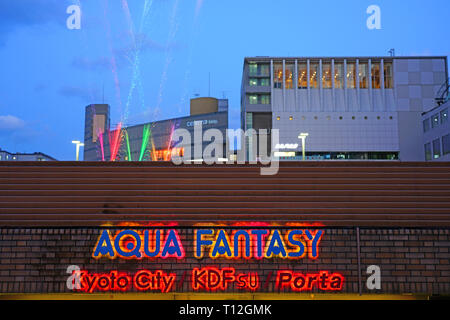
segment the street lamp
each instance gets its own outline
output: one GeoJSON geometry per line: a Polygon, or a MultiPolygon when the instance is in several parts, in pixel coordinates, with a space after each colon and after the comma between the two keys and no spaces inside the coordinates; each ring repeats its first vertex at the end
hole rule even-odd
{"type": "Polygon", "coordinates": [[[80,146],[83,147],[84,147],[84,143],[82,143],[79,141],[76,140],[71,142],[74,144],[76,144],[76,161],[79,161],[79,152],[80,146]]]}
{"type": "Polygon", "coordinates": [[[309,134],[310,133],[299,133],[301,134],[297,137],[302,140],[302,158],[304,162],[305,160],[305,141],[307,136],[308,138],[309,134]]]}

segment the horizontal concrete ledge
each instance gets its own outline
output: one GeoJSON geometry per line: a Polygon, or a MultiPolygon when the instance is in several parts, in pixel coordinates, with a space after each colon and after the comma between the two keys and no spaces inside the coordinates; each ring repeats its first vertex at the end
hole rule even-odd
{"type": "Polygon", "coordinates": [[[0,294],[0,300],[236,300],[240,301],[251,300],[430,300],[430,295],[426,294],[361,294],[343,294],[337,293],[333,294],[299,293],[301,294],[289,293],[284,294],[268,293],[120,293],[110,294],[106,293],[92,294],[64,293],[60,294],[0,294]]]}

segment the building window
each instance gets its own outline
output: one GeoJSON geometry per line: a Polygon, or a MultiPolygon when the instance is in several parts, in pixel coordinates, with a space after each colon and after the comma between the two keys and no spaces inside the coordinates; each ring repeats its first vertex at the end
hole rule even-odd
{"type": "Polygon", "coordinates": [[[448,135],[442,137],[442,151],[443,155],[449,154],[450,152],[450,134],[446,134],[448,135]]]}
{"type": "Polygon", "coordinates": [[[282,64],[281,64],[277,63],[279,64],[274,64],[274,73],[273,77],[274,81],[274,88],[278,89],[282,89],[283,87],[283,71],[282,64]]]}
{"type": "Polygon", "coordinates": [[[299,62],[298,65],[298,88],[301,89],[307,89],[307,66],[306,62],[299,62]]]}
{"type": "Polygon", "coordinates": [[[428,118],[424,120],[423,121],[423,131],[426,132],[430,130],[430,119],[428,118]]]}
{"type": "Polygon", "coordinates": [[[310,63],[310,88],[318,88],[319,66],[319,64],[317,63],[310,63]]]}
{"type": "Polygon", "coordinates": [[[366,63],[360,63],[358,73],[359,71],[359,85],[361,89],[367,89],[368,87],[368,64],[366,63]]]}
{"type": "Polygon", "coordinates": [[[275,119],[280,120],[280,116],[276,116],[278,117],[275,119]]]}
{"type": "Polygon", "coordinates": [[[265,76],[270,76],[270,65],[268,64],[260,64],[259,67],[259,71],[260,75],[265,76]]]}
{"type": "Polygon", "coordinates": [[[347,88],[353,89],[356,88],[356,73],[355,68],[356,70],[355,63],[353,62],[347,64],[347,76],[346,74],[347,82],[347,88]]]}
{"type": "Polygon", "coordinates": [[[270,80],[267,78],[250,78],[249,81],[249,86],[269,86],[270,80]]]}
{"type": "Polygon", "coordinates": [[[270,104],[270,95],[266,94],[262,94],[264,95],[260,95],[260,104],[270,104]]]}
{"type": "Polygon", "coordinates": [[[379,116],[377,116],[377,120],[380,120],[382,118],[379,116]]]}
{"type": "Polygon", "coordinates": [[[265,64],[249,63],[249,75],[252,76],[269,76],[269,64],[265,64]]]}
{"type": "Polygon", "coordinates": [[[444,122],[448,121],[448,108],[445,109],[440,112],[441,122],[441,124],[446,123],[444,122]]]}
{"type": "Polygon", "coordinates": [[[286,89],[293,89],[293,81],[294,65],[292,64],[285,64],[285,83],[286,89]]]}
{"type": "Polygon", "coordinates": [[[289,120],[293,120],[293,116],[289,116],[289,120]]]}
{"type": "Polygon", "coordinates": [[[338,118],[341,120],[343,120],[343,117],[341,116],[338,118]]]}
{"type": "Polygon", "coordinates": [[[372,87],[374,89],[380,89],[381,85],[380,74],[380,63],[378,62],[374,62],[371,66],[372,87]]]}
{"type": "Polygon", "coordinates": [[[260,78],[259,81],[259,85],[262,86],[270,86],[270,79],[268,78],[260,78]]]}
{"type": "Polygon", "coordinates": [[[256,95],[249,95],[249,104],[257,104],[258,102],[258,96],[256,95]]]}
{"type": "Polygon", "coordinates": [[[385,62],[384,65],[384,80],[385,88],[388,89],[392,89],[393,87],[393,72],[392,63],[390,62],[385,62]]]}
{"type": "Polygon", "coordinates": [[[368,117],[366,116],[363,117],[365,118],[363,119],[368,120],[368,117]]]}
{"type": "Polygon", "coordinates": [[[344,68],[343,63],[335,63],[334,68],[334,76],[335,88],[340,89],[342,89],[344,86],[343,80],[344,78],[344,68]]]}
{"type": "Polygon", "coordinates": [[[257,75],[257,73],[258,65],[254,63],[250,63],[249,66],[249,74],[252,75],[257,75]]]}
{"type": "Polygon", "coordinates": [[[326,62],[322,64],[322,88],[328,89],[332,87],[332,77],[331,64],[330,62],[326,62]]]}
{"type": "Polygon", "coordinates": [[[352,116],[352,120],[355,120],[357,118],[354,116],[352,116]]]}
{"type": "Polygon", "coordinates": [[[425,149],[425,160],[429,161],[429,159],[430,161],[432,157],[431,144],[432,143],[427,143],[427,145],[426,143],[424,147],[425,149]]]}
{"type": "Polygon", "coordinates": [[[437,140],[433,140],[433,158],[436,159],[440,157],[441,156],[440,147],[440,139],[435,139],[437,140]]]}
{"type": "Polygon", "coordinates": [[[438,126],[439,124],[439,114],[436,114],[431,117],[431,122],[432,128],[434,128],[438,126]]]}

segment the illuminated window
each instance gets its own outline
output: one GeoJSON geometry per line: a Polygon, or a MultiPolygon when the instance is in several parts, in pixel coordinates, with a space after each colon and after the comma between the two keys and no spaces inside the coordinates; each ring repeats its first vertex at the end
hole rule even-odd
{"type": "Polygon", "coordinates": [[[380,63],[378,62],[373,62],[371,66],[372,87],[374,89],[380,89],[381,85],[380,74],[380,63]]]}
{"type": "Polygon", "coordinates": [[[269,64],[267,64],[249,63],[249,75],[252,76],[269,76],[269,64]]]}
{"type": "Polygon", "coordinates": [[[259,94],[261,95],[255,94],[251,94],[253,95],[249,95],[249,104],[270,104],[270,95],[268,94],[259,94]]]}
{"type": "Polygon", "coordinates": [[[278,117],[275,119],[280,120],[280,116],[276,116],[278,117]]]}
{"type": "Polygon", "coordinates": [[[445,109],[440,112],[441,121],[441,125],[442,124],[448,121],[448,108],[445,109]]]}
{"type": "Polygon", "coordinates": [[[384,65],[384,76],[385,88],[388,89],[392,89],[393,87],[393,72],[392,63],[388,62],[385,62],[384,65]]]}
{"type": "Polygon", "coordinates": [[[265,76],[269,76],[270,74],[270,65],[268,64],[260,64],[259,67],[259,75],[265,76]]]}
{"type": "Polygon", "coordinates": [[[354,62],[350,62],[348,63],[347,64],[347,76],[346,74],[347,80],[347,88],[351,89],[355,89],[356,87],[356,66],[354,62]]]}
{"type": "Polygon", "coordinates": [[[343,63],[335,63],[334,68],[334,76],[335,88],[340,89],[344,87],[344,67],[343,63]]]}
{"type": "Polygon", "coordinates": [[[430,119],[428,118],[424,120],[423,121],[423,131],[426,132],[430,130],[430,119]]]}
{"type": "Polygon", "coordinates": [[[432,156],[431,143],[428,143],[424,145],[425,153],[425,160],[431,160],[432,156]]]}
{"type": "Polygon", "coordinates": [[[293,116],[289,116],[289,120],[293,120],[293,116]]]}
{"type": "Polygon", "coordinates": [[[436,159],[440,157],[441,156],[440,147],[440,141],[439,139],[435,139],[433,142],[433,158],[436,159]]]}
{"type": "Polygon", "coordinates": [[[322,68],[322,87],[326,89],[331,88],[332,86],[332,80],[331,63],[329,62],[325,62],[327,63],[323,63],[322,68]]]}
{"type": "Polygon", "coordinates": [[[262,94],[264,95],[260,95],[260,104],[270,104],[270,95],[266,94],[262,94]]]}
{"type": "Polygon", "coordinates": [[[353,62],[347,64],[347,76],[346,74],[347,82],[347,88],[353,89],[356,88],[356,70],[355,63],[353,62]]]}
{"type": "Polygon", "coordinates": [[[436,114],[431,117],[431,122],[432,128],[434,128],[438,126],[439,124],[439,114],[436,114]]]}
{"type": "Polygon", "coordinates": [[[319,64],[317,63],[310,63],[310,88],[318,88],[318,80],[317,82],[319,75],[319,64]]]}
{"type": "Polygon", "coordinates": [[[307,66],[306,62],[299,62],[298,65],[298,88],[301,89],[307,89],[307,66]]]}
{"type": "Polygon", "coordinates": [[[249,74],[252,75],[257,75],[258,71],[258,65],[255,63],[250,63],[249,66],[249,74]]]}
{"type": "Polygon", "coordinates": [[[270,84],[270,79],[268,78],[250,78],[249,81],[249,86],[269,86],[270,84]]]}
{"type": "Polygon", "coordinates": [[[450,152],[450,134],[446,134],[448,135],[442,137],[442,149],[443,155],[449,154],[450,152]]]}
{"type": "Polygon", "coordinates": [[[294,69],[294,65],[290,64],[285,64],[285,81],[286,89],[293,89],[293,79],[294,69]]]}
{"type": "Polygon", "coordinates": [[[274,64],[273,69],[274,67],[274,72],[273,76],[274,82],[274,88],[278,89],[282,89],[283,87],[283,71],[282,64],[274,64]]]}
{"type": "Polygon", "coordinates": [[[368,74],[368,64],[366,63],[360,63],[359,66],[359,84],[361,89],[367,89],[368,87],[368,78],[367,80],[368,74]]]}
{"type": "Polygon", "coordinates": [[[269,86],[270,84],[270,79],[266,78],[260,78],[259,81],[259,85],[262,86],[269,86]]]}

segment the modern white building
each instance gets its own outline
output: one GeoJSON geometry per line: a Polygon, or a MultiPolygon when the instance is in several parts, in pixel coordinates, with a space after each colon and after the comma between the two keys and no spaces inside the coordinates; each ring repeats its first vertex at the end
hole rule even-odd
{"type": "Polygon", "coordinates": [[[447,100],[446,102],[434,108],[427,112],[424,112],[422,116],[423,130],[423,140],[425,157],[424,160],[429,161],[450,161],[450,123],[449,119],[450,100],[447,100]]]}
{"type": "MultiPolygon", "coordinates": [[[[302,142],[298,137],[300,133],[308,133],[305,144],[306,160],[348,159],[421,161],[425,158],[423,141],[422,114],[436,105],[435,100],[437,92],[448,77],[447,57],[436,56],[434,57],[297,57],[249,57],[245,58],[241,94],[241,120],[243,129],[268,129],[269,138],[272,129],[279,129],[280,143],[273,152],[283,160],[302,160],[302,142]]],[[[252,146],[254,138],[250,137],[245,139],[247,151],[252,146]]]]}

